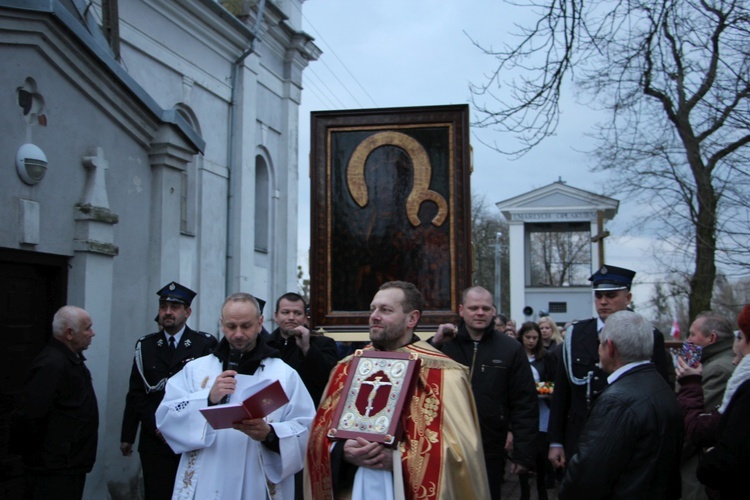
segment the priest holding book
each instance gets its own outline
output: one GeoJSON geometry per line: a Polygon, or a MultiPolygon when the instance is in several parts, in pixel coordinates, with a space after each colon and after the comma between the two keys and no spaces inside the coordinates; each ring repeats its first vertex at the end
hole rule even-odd
{"type": "Polygon", "coordinates": [[[192,361],[167,383],[165,396],[156,413],[157,426],[175,453],[183,453],[174,486],[173,498],[231,498],[242,499],[294,497],[294,474],[302,469],[309,430],[315,411],[313,402],[297,372],[281,360],[277,351],[267,346],[260,334],[263,320],[257,300],[251,294],[235,293],[226,299],[222,308],[221,325],[224,336],[214,353],[192,361]],[[279,382],[289,401],[263,418],[251,418],[232,423],[230,428],[216,429],[209,425],[201,410],[231,402],[237,386],[235,378],[239,373],[248,383],[279,382]]]}
{"type": "Polygon", "coordinates": [[[489,492],[477,415],[467,369],[417,337],[414,332],[422,312],[424,300],[418,289],[409,282],[393,281],[382,285],[371,302],[369,323],[371,346],[343,360],[334,368],[313,424],[306,457],[304,495],[307,500],[327,500],[335,498],[365,499],[489,499],[489,492]],[[418,362],[415,379],[407,385],[403,355],[418,362]],[[401,424],[401,434],[388,432],[386,423],[396,418],[401,424]],[[381,439],[372,437],[381,428],[387,434],[381,439]],[[373,365],[382,361],[383,371],[374,370],[373,365]],[[392,397],[403,404],[388,405],[392,397]],[[397,392],[400,379],[405,386],[397,392]]]}

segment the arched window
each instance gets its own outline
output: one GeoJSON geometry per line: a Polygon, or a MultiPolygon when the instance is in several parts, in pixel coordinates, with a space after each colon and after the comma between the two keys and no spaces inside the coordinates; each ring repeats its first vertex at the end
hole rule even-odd
{"type": "MultiPolygon", "coordinates": [[[[197,183],[197,177],[198,163],[202,160],[202,156],[198,155],[193,158],[195,159],[186,165],[186,170],[182,172],[181,195],[181,216],[180,229],[182,234],[194,235],[196,231],[195,227],[196,223],[197,183]]],[[[186,105],[182,103],[178,103],[174,108],[190,125],[199,135],[202,135],[199,122],[193,111],[186,105]]]]}
{"type": "Polygon", "coordinates": [[[268,253],[269,249],[269,232],[270,210],[270,179],[268,166],[265,160],[261,155],[257,155],[255,165],[255,250],[261,252],[268,253]]]}

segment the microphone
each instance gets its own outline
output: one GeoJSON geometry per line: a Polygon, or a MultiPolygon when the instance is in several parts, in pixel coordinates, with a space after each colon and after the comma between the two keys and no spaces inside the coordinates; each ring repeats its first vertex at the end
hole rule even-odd
{"type": "Polygon", "coordinates": [[[242,351],[237,349],[231,348],[225,369],[228,370],[232,370],[237,371],[238,369],[242,354],[242,351]]]}
{"type": "MultiPolygon", "coordinates": [[[[225,370],[232,370],[237,371],[239,366],[240,360],[242,355],[242,351],[237,349],[231,348],[227,361],[225,363],[225,370]]],[[[221,404],[225,404],[229,402],[230,397],[229,393],[222,398],[221,404]]]]}

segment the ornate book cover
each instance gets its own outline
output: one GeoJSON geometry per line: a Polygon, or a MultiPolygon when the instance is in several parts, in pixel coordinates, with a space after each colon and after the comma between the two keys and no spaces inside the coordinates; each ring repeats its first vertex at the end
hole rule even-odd
{"type": "Polygon", "coordinates": [[[402,429],[401,422],[401,414],[409,397],[418,374],[420,360],[416,354],[408,353],[357,350],[354,355],[344,390],[333,420],[335,426],[328,431],[328,436],[333,439],[354,439],[358,437],[390,446],[394,446],[398,443],[402,429]]]}

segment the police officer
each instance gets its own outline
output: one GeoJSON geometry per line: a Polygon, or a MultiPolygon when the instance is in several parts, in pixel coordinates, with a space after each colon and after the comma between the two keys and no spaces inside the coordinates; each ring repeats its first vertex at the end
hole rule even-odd
{"type": "MultiPolygon", "coordinates": [[[[632,298],[630,290],[635,273],[634,271],[609,265],[604,265],[589,278],[593,286],[597,316],[587,320],[575,322],[567,332],[561,353],[563,363],[559,366],[556,375],[548,429],[548,436],[550,443],[549,458],[555,468],[563,467],[567,458],[571,457],[575,453],[579,436],[594,398],[608,385],[607,374],[599,366],[598,348],[599,344],[599,333],[608,317],[616,312],[628,309],[632,298]]],[[[652,360],[658,372],[668,380],[666,351],[663,334],[654,328],[654,346],[652,360]]]]}
{"type": "Polygon", "coordinates": [[[141,428],[138,448],[143,472],[145,496],[146,500],[168,499],[172,497],[173,485],[180,458],[166,443],[156,427],[154,414],[163,397],[167,379],[182,369],[188,361],[211,353],[217,345],[217,338],[207,333],[194,331],[185,325],[191,313],[191,303],[197,293],[173,281],[157,292],[159,296],[159,310],[157,321],[163,330],[142,337],[136,342],[134,362],[132,367],[121,433],[121,451],[124,456],[130,456],[139,424],[141,428]]]}

